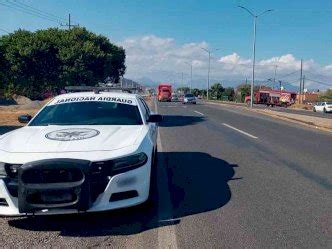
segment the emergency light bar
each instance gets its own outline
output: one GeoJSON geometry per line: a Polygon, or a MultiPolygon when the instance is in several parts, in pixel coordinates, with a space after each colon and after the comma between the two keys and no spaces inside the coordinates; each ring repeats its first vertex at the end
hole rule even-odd
{"type": "Polygon", "coordinates": [[[137,90],[139,89],[134,87],[128,88],[129,87],[124,88],[118,87],[103,87],[85,86],[68,86],[64,89],[68,92],[88,92],[92,91],[95,93],[104,92],[119,91],[126,92],[130,93],[135,90],[137,90]]]}

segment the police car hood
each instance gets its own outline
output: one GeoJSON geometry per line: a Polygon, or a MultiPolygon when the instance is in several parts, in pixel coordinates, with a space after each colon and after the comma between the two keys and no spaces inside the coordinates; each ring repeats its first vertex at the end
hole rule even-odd
{"type": "Polygon", "coordinates": [[[108,151],[115,150],[134,145],[140,139],[142,139],[144,130],[142,126],[137,125],[138,126],[67,126],[27,126],[0,137],[0,150],[15,153],[54,153],[104,151],[108,151]]]}

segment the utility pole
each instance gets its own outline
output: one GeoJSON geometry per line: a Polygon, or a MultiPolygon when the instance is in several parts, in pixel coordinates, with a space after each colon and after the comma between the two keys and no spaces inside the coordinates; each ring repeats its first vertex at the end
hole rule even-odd
{"type": "Polygon", "coordinates": [[[192,93],[192,73],[193,69],[192,64],[191,62],[191,74],[190,87],[190,93],[192,93]]]}
{"type": "Polygon", "coordinates": [[[71,24],[71,15],[69,12],[68,19],[68,23],[64,24],[61,24],[61,26],[65,26],[69,28],[67,29],[71,29],[73,27],[77,27],[80,25],[75,25],[71,24]]]}
{"type": "Polygon", "coordinates": [[[273,86],[272,89],[274,89],[275,84],[276,80],[276,76],[278,65],[273,66],[275,67],[274,74],[273,86]]]}
{"type": "Polygon", "coordinates": [[[300,72],[300,80],[299,95],[299,104],[302,104],[302,87],[303,71],[303,59],[301,59],[301,64],[300,69],[301,67],[300,72]]]}
{"type": "Polygon", "coordinates": [[[254,89],[255,73],[255,69],[256,51],[256,33],[257,27],[256,29],[257,18],[265,14],[265,13],[273,11],[272,9],[267,10],[257,15],[255,14],[247,8],[243,6],[237,6],[247,11],[253,18],[254,22],[253,23],[254,28],[253,33],[253,56],[252,75],[251,90],[250,107],[253,108],[254,89]]]}
{"type": "Polygon", "coordinates": [[[305,100],[304,86],[305,84],[305,75],[303,75],[302,86],[303,92],[302,90],[303,94],[303,100],[301,101],[305,100]]]}
{"type": "Polygon", "coordinates": [[[181,85],[183,88],[183,71],[181,74],[181,85]]]}

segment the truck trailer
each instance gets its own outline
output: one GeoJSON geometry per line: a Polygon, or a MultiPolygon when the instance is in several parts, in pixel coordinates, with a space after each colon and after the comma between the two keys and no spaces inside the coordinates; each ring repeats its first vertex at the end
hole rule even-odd
{"type": "Polygon", "coordinates": [[[169,84],[163,84],[165,83],[158,85],[157,92],[157,98],[159,102],[163,101],[170,102],[172,97],[172,86],[169,84]]]}

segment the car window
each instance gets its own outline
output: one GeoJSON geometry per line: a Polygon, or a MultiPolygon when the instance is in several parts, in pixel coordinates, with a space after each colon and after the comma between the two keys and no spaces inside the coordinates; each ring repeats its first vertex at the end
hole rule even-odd
{"type": "Polygon", "coordinates": [[[31,121],[30,126],[62,125],[142,125],[142,120],[137,106],[112,102],[91,101],[87,102],[74,102],[47,106],[31,121]]]}
{"type": "Polygon", "coordinates": [[[150,112],[149,108],[148,108],[146,103],[145,102],[145,101],[140,98],[139,99],[139,103],[141,107],[143,114],[144,119],[147,120],[148,120],[149,116],[150,116],[150,112]]]}
{"type": "Polygon", "coordinates": [[[147,104],[144,99],[141,99],[142,102],[144,106],[145,107],[148,114],[149,116],[150,114],[151,113],[149,108],[147,104]]]}

